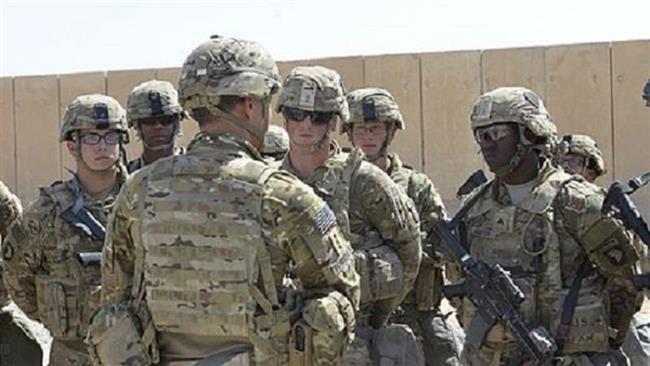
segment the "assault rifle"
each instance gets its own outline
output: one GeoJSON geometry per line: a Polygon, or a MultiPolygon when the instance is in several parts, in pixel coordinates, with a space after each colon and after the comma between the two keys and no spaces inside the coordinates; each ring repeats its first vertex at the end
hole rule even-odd
{"type": "Polygon", "coordinates": [[[78,260],[84,267],[92,265],[96,265],[99,266],[101,262],[102,253],[100,252],[80,252],[82,253],[77,253],[77,258],[78,260]]]}
{"type": "Polygon", "coordinates": [[[481,190],[462,206],[451,221],[440,220],[434,229],[446,246],[448,250],[461,265],[464,275],[464,282],[460,285],[456,285],[447,289],[456,289],[458,293],[462,292],[477,307],[478,315],[473,320],[468,333],[468,341],[477,347],[481,345],[488,331],[498,321],[502,322],[512,333],[517,341],[521,358],[531,360],[537,365],[546,365],[551,363],[557,348],[554,340],[548,331],[542,327],[531,329],[526,324],[518,311],[518,306],[525,300],[525,296],[505,269],[498,265],[493,265],[473,258],[468,252],[457,234],[458,223],[483,194],[491,184],[480,181],[476,173],[471,176],[475,183],[484,184],[481,190]]]}
{"type": "MultiPolygon", "coordinates": [[[[631,179],[626,183],[619,181],[613,182],[609,188],[601,211],[606,214],[613,210],[615,216],[619,218],[628,229],[633,231],[641,240],[645,245],[650,247],[650,231],[647,224],[642,217],[634,203],[629,196],[637,190],[650,182],[650,172],[631,179]]],[[[650,288],[650,273],[646,273],[634,276],[633,281],[637,289],[650,288]]]]}

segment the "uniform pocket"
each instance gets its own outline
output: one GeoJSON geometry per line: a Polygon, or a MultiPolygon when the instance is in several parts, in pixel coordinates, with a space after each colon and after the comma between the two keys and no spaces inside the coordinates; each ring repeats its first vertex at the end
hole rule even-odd
{"type": "Polygon", "coordinates": [[[51,333],[53,337],[61,340],[70,339],[78,339],[79,337],[77,326],[78,321],[75,317],[77,313],[78,305],[78,296],[77,292],[78,288],[76,281],[68,279],[54,278],[47,276],[37,275],[35,280],[37,293],[38,312],[41,320],[51,333]]]}

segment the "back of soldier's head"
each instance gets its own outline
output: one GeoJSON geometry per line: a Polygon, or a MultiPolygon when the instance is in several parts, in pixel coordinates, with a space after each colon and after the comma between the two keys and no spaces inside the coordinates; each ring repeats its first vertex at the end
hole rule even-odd
{"type": "MultiPolygon", "coordinates": [[[[197,110],[206,111],[218,114],[218,109],[224,109],[222,99],[231,97],[238,98],[256,98],[265,101],[280,89],[280,76],[275,62],[267,51],[255,42],[233,38],[214,36],[207,41],[201,44],[191,52],[183,65],[179,85],[179,97],[180,103],[184,109],[194,115],[197,110]]],[[[200,122],[203,117],[196,118],[200,122]]]]}
{"type": "Polygon", "coordinates": [[[263,144],[260,150],[260,154],[265,157],[269,157],[278,160],[282,159],[287,153],[290,147],[290,143],[288,134],[284,128],[274,125],[270,125],[265,135],[263,144]]]}

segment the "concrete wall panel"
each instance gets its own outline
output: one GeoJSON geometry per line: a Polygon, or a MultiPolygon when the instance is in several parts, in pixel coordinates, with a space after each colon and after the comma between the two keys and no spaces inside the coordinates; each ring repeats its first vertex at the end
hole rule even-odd
{"type": "Polygon", "coordinates": [[[605,43],[591,44],[549,47],[545,54],[547,106],[557,125],[559,134],[574,133],[589,134],[599,143],[610,171],[596,182],[604,186],[611,181],[613,171],[612,166],[613,149],[612,126],[610,55],[609,44],[605,43]]]}
{"type": "Polygon", "coordinates": [[[14,102],[13,79],[9,77],[4,78],[0,78],[0,145],[2,148],[2,152],[0,155],[0,180],[14,192],[17,186],[16,177],[16,154],[14,112],[14,102]]]}
{"type": "Polygon", "coordinates": [[[487,50],[482,53],[482,91],[486,92],[502,86],[524,86],[534,91],[544,99],[546,86],[545,79],[544,48],[518,48],[516,49],[509,49],[487,50]]]}
{"type": "Polygon", "coordinates": [[[40,76],[38,77],[19,77],[14,79],[15,95],[15,114],[17,166],[17,192],[25,204],[37,196],[37,187],[41,185],[49,185],[52,181],[60,178],[61,159],[59,137],[59,106],[58,81],[57,76],[40,76]]]}
{"type": "Polygon", "coordinates": [[[481,90],[480,67],[480,54],[479,51],[421,54],[422,86],[422,104],[424,151],[424,170],[438,188],[448,208],[453,211],[457,206],[455,195],[457,189],[473,171],[483,167],[483,159],[477,154],[478,148],[472,136],[468,117],[473,103],[480,94],[481,90]]]}

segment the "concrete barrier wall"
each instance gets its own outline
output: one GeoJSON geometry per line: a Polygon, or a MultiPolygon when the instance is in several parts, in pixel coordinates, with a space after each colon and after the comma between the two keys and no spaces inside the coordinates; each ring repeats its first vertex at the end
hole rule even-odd
{"type": "MultiPolygon", "coordinates": [[[[598,140],[607,161],[608,173],[596,183],[607,185],[614,179],[625,179],[650,170],[650,109],[645,108],[640,96],[642,87],[650,74],[650,40],[493,50],[333,58],[280,62],[278,67],[284,76],[296,65],[322,65],[338,70],[349,90],[369,86],[380,86],[389,90],[397,99],[407,123],[407,129],[398,133],[393,147],[407,163],[425,172],[433,179],[451,211],[457,206],[454,194],[457,186],[473,171],[484,166],[469,130],[468,117],[472,103],[483,92],[505,85],[523,85],[536,91],[545,101],[558,126],[560,133],[587,133],[598,140]]],[[[156,78],[177,84],[180,68],[168,68],[29,77],[0,78],[0,178],[26,202],[37,196],[37,187],[68,176],[64,168],[73,166],[65,147],[58,143],[58,127],[67,104],[77,95],[98,92],[116,97],[124,106],[129,91],[139,82],[156,78]]],[[[636,201],[645,215],[650,215],[649,188],[645,188],[636,201]]],[[[181,143],[186,144],[198,129],[193,121],[185,121],[181,143]]],[[[141,146],[134,141],[127,149],[131,157],[139,155],[141,146]]],[[[274,113],[272,123],[282,124],[281,118],[274,113]]],[[[347,138],[339,136],[339,141],[347,146],[347,138]]]]}

